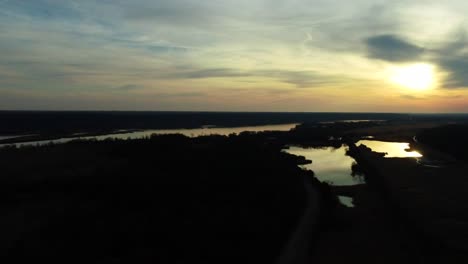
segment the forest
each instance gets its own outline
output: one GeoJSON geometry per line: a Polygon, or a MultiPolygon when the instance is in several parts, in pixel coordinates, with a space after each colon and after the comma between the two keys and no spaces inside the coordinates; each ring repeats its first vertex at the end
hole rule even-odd
{"type": "Polygon", "coordinates": [[[455,157],[455,158],[467,161],[468,159],[468,124],[451,124],[449,125],[440,126],[429,129],[426,129],[417,135],[417,139],[421,142],[438,150],[449,154],[455,157]]]}
{"type": "Polygon", "coordinates": [[[76,141],[67,144],[17,148],[9,147],[0,149],[2,176],[0,180],[2,235],[0,248],[2,256],[9,256],[5,261],[60,261],[64,263],[88,263],[92,260],[98,263],[117,261],[121,263],[197,263],[211,261],[222,263],[271,263],[278,256],[301,215],[305,205],[304,177],[313,177],[313,173],[300,170],[297,164],[303,162],[300,158],[281,152],[277,144],[267,144],[254,135],[244,134],[239,136],[211,136],[192,139],[179,135],[156,136],[139,140],[76,141]]]}

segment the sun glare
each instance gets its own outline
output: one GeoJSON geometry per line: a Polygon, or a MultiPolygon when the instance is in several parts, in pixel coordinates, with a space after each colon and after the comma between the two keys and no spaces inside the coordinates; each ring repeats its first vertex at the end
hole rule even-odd
{"type": "Polygon", "coordinates": [[[391,76],[391,81],[406,88],[414,90],[425,90],[431,87],[434,83],[434,70],[432,65],[424,63],[419,63],[406,66],[399,67],[394,70],[391,76]]]}

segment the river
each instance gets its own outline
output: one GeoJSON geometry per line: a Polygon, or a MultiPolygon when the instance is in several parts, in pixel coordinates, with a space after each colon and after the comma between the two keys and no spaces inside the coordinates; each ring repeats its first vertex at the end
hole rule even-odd
{"type": "MultiPolygon", "coordinates": [[[[9,144],[0,144],[0,147],[8,145],[14,145],[18,147],[25,146],[44,145],[50,143],[64,143],[79,139],[86,140],[104,140],[109,138],[116,139],[135,139],[148,137],[154,134],[181,134],[190,137],[194,137],[212,135],[223,135],[238,134],[242,132],[253,132],[276,131],[288,131],[295,127],[299,124],[294,123],[292,124],[268,125],[258,126],[227,127],[216,127],[206,126],[201,128],[187,129],[168,129],[148,130],[129,132],[115,133],[96,136],[81,136],[77,135],[72,137],[67,137],[50,140],[44,140],[24,142],[9,144]]],[[[12,138],[18,137],[13,135],[8,137],[12,138]]]]}

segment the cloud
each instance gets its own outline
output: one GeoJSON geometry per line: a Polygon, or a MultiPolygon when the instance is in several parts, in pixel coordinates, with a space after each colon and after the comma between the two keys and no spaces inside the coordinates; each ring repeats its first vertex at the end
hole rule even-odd
{"type": "Polygon", "coordinates": [[[135,90],[143,88],[143,86],[136,84],[125,84],[127,85],[123,85],[116,88],[118,90],[124,91],[128,91],[135,90]]]}
{"type": "Polygon", "coordinates": [[[380,35],[368,38],[365,41],[368,51],[368,57],[393,62],[405,62],[418,60],[424,52],[424,49],[409,42],[395,35],[380,35]]]}
{"type": "Polygon", "coordinates": [[[203,6],[203,3],[199,3],[190,1],[164,1],[159,0],[152,3],[151,2],[132,4],[125,7],[124,18],[129,21],[137,23],[157,23],[172,26],[176,26],[195,27],[201,25],[207,25],[211,20],[214,17],[207,6],[203,6]]]}
{"type": "Polygon", "coordinates": [[[411,100],[420,100],[425,99],[425,98],[412,95],[406,94],[404,94],[400,96],[401,98],[411,100]]]}
{"type": "Polygon", "coordinates": [[[309,88],[338,83],[339,82],[346,81],[344,77],[327,75],[323,75],[313,71],[274,70],[258,70],[244,71],[226,68],[213,68],[211,69],[197,69],[175,72],[161,77],[172,79],[194,79],[217,78],[233,78],[256,77],[270,78],[282,82],[292,84],[299,88],[309,88]]]}
{"type": "Polygon", "coordinates": [[[316,72],[312,71],[303,71],[281,70],[266,70],[264,71],[256,71],[255,73],[260,76],[275,78],[282,82],[292,84],[299,88],[303,88],[322,87],[327,85],[334,84],[341,81],[345,78],[339,76],[335,76],[320,74],[316,72]]]}
{"type": "Polygon", "coordinates": [[[468,88],[468,55],[462,55],[455,57],[445,57],[439,58],[438,64],[442,69],[448,73],[448,75],[444,80],[442,84],[444,88],[454,89],[455,88],[468,88]]]}
{"type": "Polygon", "coordinates": [[[36,0],[32,2],[20,1],[0,1],[0,5],[6,6],[9,12],[21,13],[36,19],[53,20],[67,19],[68,20],[79,20],[81,17],[80,13],[75,10],[72,5],[62,4],[60,2],[44,0],[36,0]]]}
{"type": "Polygon", "coordinates": [[[196,79],[213,78],[217,78],[240,77],[245,77],[252,76],[252,74],[244,71],[239,71],[234,69],[224,68],[214,68],[210,69],[196,69],[181,71],[177,71],[165,76],[166,78],[181,79],[196,79]]]}
{"type": "Polygon", "coordinates": [[[164,93],[158,94],[158,96],[171,98],[176,98],[193,97],[201,97],[208,96],[208,94],[203,92],[179,92],[177,93],[164,93]]]}
{"type": "MultiPolygon", "coordinates": [[[[39,92],[58,99],[67,95],[76,95],[76,106],[94,103],[93,94],[100,94],[109,107],[119,106],[130,108],[135,106],[132,102],[145,101],[149,109],[158,103],[157,107],[175,109],[191,102],[201,108],[218,98],[229,95],[228,89],[240,89],[246,101],[256,102],[262,97],[266,101],[287,93],[304,96],[303,103],[310,96],[323,97],[327,103],[332,101],[328,95],[335,93],[343,98],[338,104],[353,101],[377,105],[379,93],[371,93],[387,86],[380,82],[383,61],[392,63],[421,62],[431,63],[448,75],[441,85],[448,89],[468,87],[468,56],[464,39],[442,37],[454,28],[457,15],[464,19],[467,9],[459,1],[428,4],[424,0],[406,1],[332,0],[296,0],[290,1],[268,0],[207,1],[193,0],[123,0],[101,1],[89,0],[75,1],[42,0],[32,1],[0,1],[0,89],[12,91],[25,91],[24,99],[28,94],[41,100],[39,92]],[[104,96],[113,96],[122,100],[118,106],[104,96]],[[442,14],[448,18],[438,28],[439,20],[437,14],[442,14]],[[292,88],[310,88],[314,91],[292,88]],[[440,45],[441,39],[449,42],[440,45]]],[[[228,106],[223,102],[216,105],[217,109],[228,106]]],[[[311,109],[308,102],[298,108],[311,109]]],[[[399,96],[398,91],[387,91],[394,95],[399,96]]]]}
{"type": "MultiPolygon", "coordinates": [[[[442,44],[440,48],[425,49],[414,44],[395,35],[380,35],[368,38],[365,40],[368,50],[368,57],[371,58],[397,63],[402,62],[417,62],[423,60],[434,64],[447,75],[441,81],[442,88],[451,89],[468,88],[468,43],[465,32],[462,31],[451,37],[452,40],[442,44]]],[[[404,97],[407,99],[416,99],[414,98],[404,97]]]]}
{"type": "Polygon", "coordinates": [[[453,38],[453,40],[447,43],[441,48],[437,50],[434,61],[440,68],[448,74],[442,83],[442,87],[450,89],[463,88],[468,88],[468,42],[466,39],[466,33],[463,31],[458,33],[453,38]]]}

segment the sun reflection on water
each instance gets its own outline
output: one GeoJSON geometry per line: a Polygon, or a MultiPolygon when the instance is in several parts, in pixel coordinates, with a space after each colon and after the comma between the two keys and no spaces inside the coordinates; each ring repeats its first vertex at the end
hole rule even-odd
{"type": "Polygon", "coordinates": [[[390,158],[419,158],[423,156],[419,152],[414,150],[410,150],[410,143],[394,142],[388,142],[369,140],[362,140],[357,143],[357,146],[364,145],[376,152],[382,153],[386,153],[385,157],[390,158]]]}

